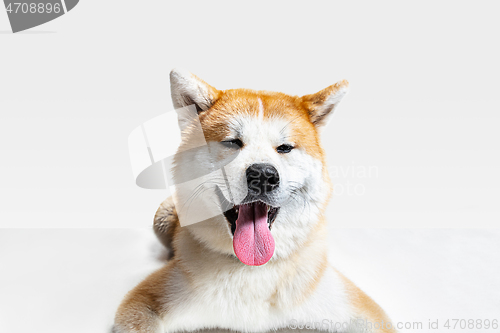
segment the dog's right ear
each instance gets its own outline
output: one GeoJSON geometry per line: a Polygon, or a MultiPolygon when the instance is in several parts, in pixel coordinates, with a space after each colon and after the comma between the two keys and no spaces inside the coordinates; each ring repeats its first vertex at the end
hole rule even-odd
{"type": "Polygon", "coordinates": [[[173,104],[176,109],[195,104],[198,113],[208,110],[219,97],[221,92],[208,84],[196,76],[187,71],[180,69],[173,69],[170,74],[171,93],[173,104]]]}

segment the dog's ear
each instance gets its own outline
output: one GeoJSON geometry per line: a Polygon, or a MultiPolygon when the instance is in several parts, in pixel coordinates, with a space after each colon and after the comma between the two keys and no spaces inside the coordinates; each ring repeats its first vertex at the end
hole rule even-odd
{"type": "Polygon", "coordinates": [[[211,86],[196,76],[182,69],[173,69],[170,74],[171,95],[173,104],[176,109],[195,104],[198,113],[208,110],[218,98],[220,94],[220,91],[211,86]]]}
{"type": "Polygon", "coordinates": [[[349,84],[345,79],[314,94],[306,95],[301,97],[304,107],[308,110],[310,117],[310,121],[318,128],[324,127],[331,118],[331,116],[344,96],[347,94],[349,84]]]}

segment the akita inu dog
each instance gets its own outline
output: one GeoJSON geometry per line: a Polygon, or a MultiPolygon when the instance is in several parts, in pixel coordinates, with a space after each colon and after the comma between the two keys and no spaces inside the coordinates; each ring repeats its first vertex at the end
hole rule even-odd
{"type": "MultiPolygon", "coordinates": [[[[237,150],[238,156],[225,167],[226,181],[232,192],[231,208],[219,215],[201,222],[181,227],[171,198],[162,203],[155,216],[154,229],[160,239],[172,252],[172,257],[164,267],[150,275],[127,295],[117,311],[114,332],[172,332],[226,329],[241,332],[266,332],[321,323],[315,330],[337,332],[394,332],[384,311],[369,297],[329,264],[327,254],[328,240],[324,212],[331,195],[331,184],[319,135],[348,89],[348,81],[341,81],[316,93],[300,97],[273,92],[242,89],[218,90],[188,72],[173,70],[170,75],[172,100],[176,109],[195,104],[207,144],[218,157],[237,150]]],[[[192,164],[203,165],[204,156],[182,156],[192,159],[192,164]]]]}

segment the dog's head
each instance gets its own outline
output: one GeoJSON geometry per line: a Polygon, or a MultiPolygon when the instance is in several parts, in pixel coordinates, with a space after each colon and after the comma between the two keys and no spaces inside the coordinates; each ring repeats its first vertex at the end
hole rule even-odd
{"type": "MultiPolygon", "coordinates": [[[[189,205],[189,201],[195,196],[211,194],[205,199],[217,203],[221,208],[221,214],[202,222],[186,226],[193,236],[210,248],[228,254],[234,254],[246,265],[262,265],[271,259],[275,260],[290,255],[306,239],[308,234],[318,221],[327,203],[331,190],[330,182],[326,168],[324,154],[320,144],[319,131],[324,127],[347,90],[348,82],[342,81],[317,93],[300,97],[280,93],[242,89],[218,90],[188,72],[174,69],[171,73],[171,90],[174,107],[179,108],[195,105],[208,150],[192,150],[190,154],[179,155],[174,174],[186,174],[190,169],[211,168],[219,162],[224,166],[221,172],[208,175],[202,185],[214,191],[205,191],[198,187],[182,194],[188,210],[197,210],[201,207],[189,205]]],[[[189,133],[185,145],[189,146],[189,133]]]]}

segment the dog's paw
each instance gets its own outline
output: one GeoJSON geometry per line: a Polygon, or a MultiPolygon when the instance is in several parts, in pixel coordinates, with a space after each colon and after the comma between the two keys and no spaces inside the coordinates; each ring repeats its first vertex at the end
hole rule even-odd
{"type": "Polygon", "coordinates": [[[178,224],[178,218],[173,201],[171,196],[162,202],[157,211],[154,218],[153,228],[155,233],[157,237],[160,241],[166,248],[169,252],[169,259],[173,256],[174,252],[172,245],[173,236],[178,224]]]}

